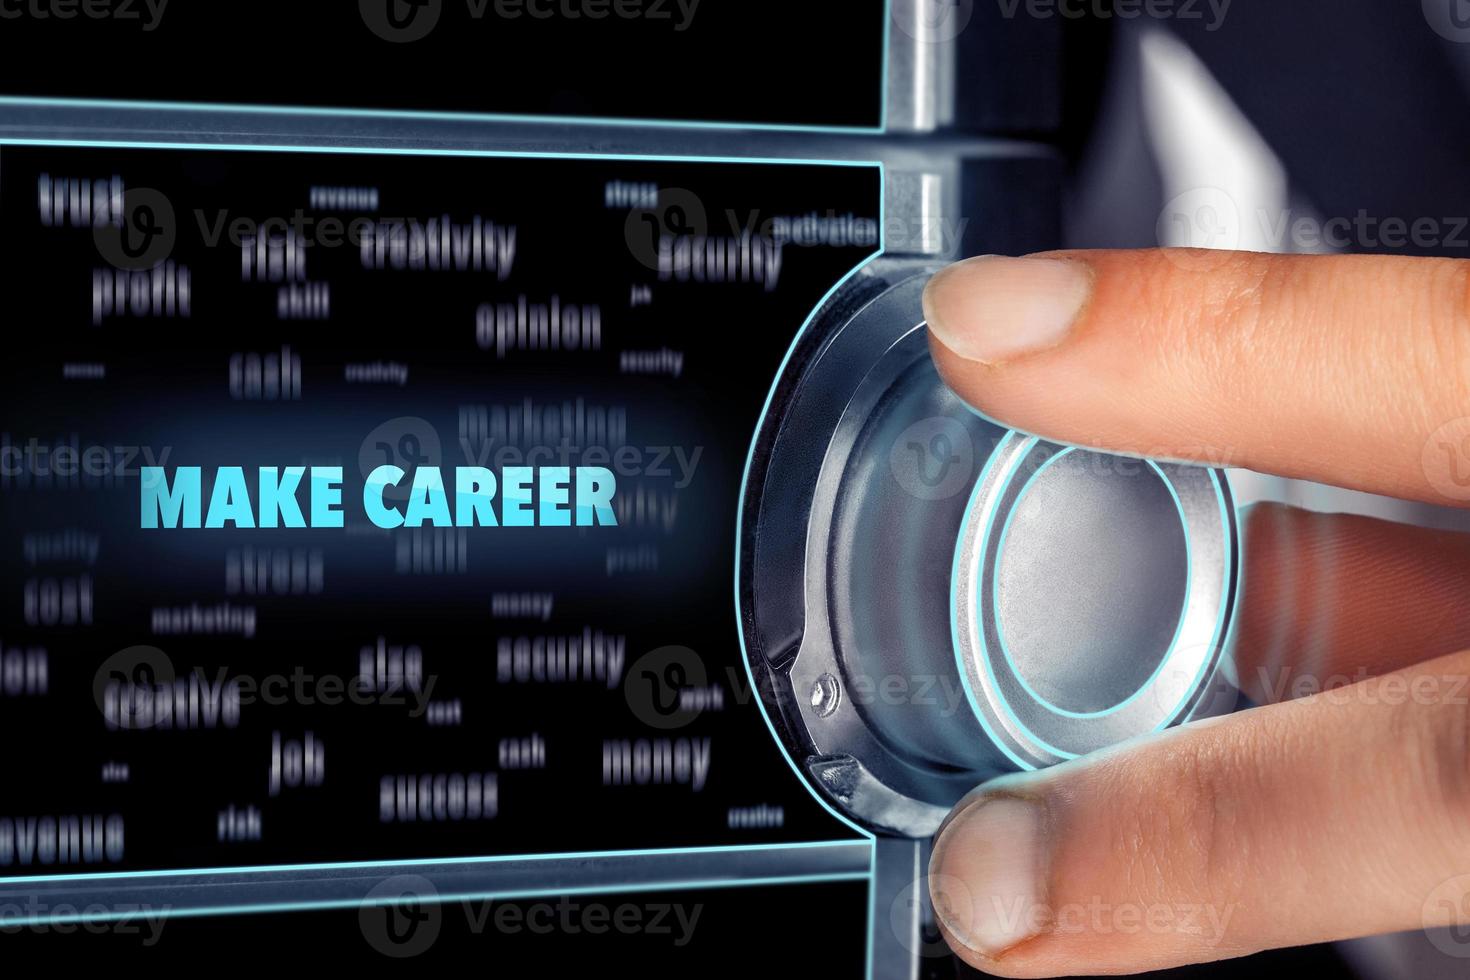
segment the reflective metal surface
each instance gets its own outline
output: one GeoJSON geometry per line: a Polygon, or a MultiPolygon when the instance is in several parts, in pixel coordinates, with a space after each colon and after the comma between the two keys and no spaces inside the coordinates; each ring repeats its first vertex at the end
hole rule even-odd
{"type": "Polygon", "coordinates": [[[1055,445],[1008,431],[972,411],[944,385],[931,362],[919,303],[928,270],[879,264],[848,284],[813,323],[776,387],[776,399],[757,442],[742,531],[750,558],[742,572],[747,650],[777,709],[779,734],[797,767],[839,810],[868,829],[914,837],[932,835],[950,806],[974,786],[1002,773],[1046,766],[1233,705],[1219,664],[1232,609],[1236,569],[1234,512],[1223,474],[1203,468],[1115,457],[1055,445]]]}

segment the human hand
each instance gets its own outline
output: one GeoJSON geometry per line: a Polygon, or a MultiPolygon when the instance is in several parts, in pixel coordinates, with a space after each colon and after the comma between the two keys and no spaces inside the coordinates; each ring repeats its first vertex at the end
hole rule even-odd
{"type": "MultiPolygon", "coordinates": [[[[962,800],[937,837],[929,879],[942,929],[960,956],[985,972],[1014,977],[1131,973],[1293,945],[1469,921],[1470,867],[1470,536],[1260,504],[1242,519],[1245,567],[1234,659],[1243,690],[1263,707],[1191,725],[1047,770],[994,780],[962,800]],[[1291,698],[1332,678],[1367,678],[1310,696],[1291,698]]],[[[1470,262],[1361,256],[1294,257],[1150,250],[971,259],[936,274],[924,297],[934,359],[947,383],[975,408],[1009,426],[1050,439],[1128,454],[1217,463],[1441,504],[1470,503],[1470,262]]]]}

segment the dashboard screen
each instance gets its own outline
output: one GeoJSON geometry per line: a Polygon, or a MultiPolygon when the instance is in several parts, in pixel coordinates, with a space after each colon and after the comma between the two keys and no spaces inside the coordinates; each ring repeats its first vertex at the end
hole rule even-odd
{"type": "Polygon", "coordinates": [[[747,453],[772,379],[808,315],[835,284],[880,248],[877,167],[194,150],[7,147],[0,151],[0,243],[8,353],[0,362],[0,731],[4,746],[0,865],[8,875],[364,861],[822,840],[855,835],[816,803],[786,766],[750,689],[733,608],[736,510],[747,453]]]}

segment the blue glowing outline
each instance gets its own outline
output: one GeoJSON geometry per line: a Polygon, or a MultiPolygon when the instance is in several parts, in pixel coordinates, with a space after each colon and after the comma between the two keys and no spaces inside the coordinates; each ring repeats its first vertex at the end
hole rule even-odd
{"type": "Polygon", "coordinates": [[[433,148],[354,146],[321,146],[302,143],[284,144],[258,143],[196,143],[185,141],[162,141],[107,139],[26,138],[0,136],[0,146],[25,146],[163,150],[336,154],[431,157],[452,157],[659,162],[711,164],[799,165],[827,167],[869,168],[882,166],[879,162],[870,160],[835,160],[807,158],[704,156],[692,155],[626,154],[607,152],[522,151],[461,148],[433,148]]]}
{"type": "Polygon", "coordinates": [[[1002,623],[999,616],[999,565],[1004,553],[1009,531],[1023,499],[1043,472],[1065,457],[1077,451],[1077,447],[1067,447],[1044,462],[1028,479],[1016,496],[1003,524],[997,544],[995,566],[992,572],[992,608],[997,610],[995,625],[1000,648],[1011,673],[1034,701],[1058,716],[1079,720],[1092,720],[1108,717],[1123,709],[1143,695],[1158,678],[1173,655],[1183,632],[1193,588],[1192,562],[1193,550],[1189,526],[1177,489],[1159,466],[1151,460],[1142,461],[1158,475],[1176,507],[1184,537],[1186,566],[1185,591],[1175,628],[1165,653],[1151,674],[1137,689],[1114,705],[1094,712],[1076,712],[1061,708],[1039,694],[1026,680],[1020,671],[1006,643],[1002,623]]]}
{"type": "MultiPolygon", "coordinates": [[[[875,885],[876,837],[837,812],[809,785],[777,736],[756,687],[746,651],[739,603],[740,517],[737,507],[735,554],[736,625],[744,668],[764,723],[800,784],[834,817],[857,832],[859,840],[713,846],[704,848],[651,848],[638,850],[547,853],[309,864],[240,866],[197,869],[163,869],[0,878],[0,885],[135,879],[193,875],[250,875],[296,871],[350,869],[390,869],[395,867],[607,857],[759,851],[870,843],[868,872],[753,879],[702,879],[685,882],[662,882],[646,886],[609,883],[581,889],[554,889],[544,894],[616,894],[700,887],[714,888],[764,884],[868,880],[870,901],[866,974],[871,975],[875,924],[872,895],[875,885]]],[[[0,137],[0,146],[30,146],[207,151],[280,152],[433,157],[479,157],[531,159],[638,161],[687,163],[828,166],[875,168],[879,176],[878,212],[880,219],[886,206],[886,169],[880,161],[601,153],[537,152],[438,148],[200,143],[116,140],[33,139],[0,137]]],[[[879,246],[833,285],[807,316],[782,361],[757,423],[756,436],[765,420],[779,379],[811,321],[842,285],[886,252],[886,222],[879,221],[879,246]]],[[[296,911],[363,906],[363,899],[209,907],[168,913],[186,917],[296,911]]],[[[755,444],[752,437],[738,499],[743,501],[755,444]]],[[[472,893],[467,897],[529,897],[527,892],[472,893]]],[[[68,920],[43,917],[30,924],[59,923],[68,920]]],[[[0,918],[0,927],[25,924],[0,918]]]]}
{"type": "Polygon", "coordinates": [[[831,806],[828,801],[814,790],[786,748],[770,718],[759,692],[745,642],[743,609],[741,603],[741,561],[744,518],[743,503],[746,497],[755,447],[766,420],[778,385],[800,340],[817,314],[846,282],[883,254],[882,231],[878,251],[870,255],[841,278],[822,298],[803,324],[782,360],[767,395],[751,440],[742,474],[739,496],[742,506],[737,514],[735,552],[735,609],[742,659],[752,691],[757,693],[755,700],[775,742],[800,782],[831,815],[869,840],[876,839],[874,835],[831,806]]]}
{"type": "Polygon", "coordinates": [[[232,875],[341,870],[507,863],[518,861],[578,860],[601,858],[641,857],[655,855],[692,855],[852,846],[853,840],[828,840],[812,842],[784,842],[744,845],[722,845],[551,853],[534,853],[441,858],[399,859],[371,861],[239,866],[192,869],[149,869],[145,870],[26,876],[0,877],[0,885],[13,885],[40,882],[75,882],[189,876],[232,875]]]}
{"type": "MultiPolygon", "coordinates": [[[[969,412],[990,424],[1005,429],[1006,434],[997,444],[982,471],[968,502],[957,540],[951,576],[950,597],[950,624],[952,644],[962,686],[973,713],[992,742],[1022,771],[1035,771],[1038,767],[1017,755],[997,734],[973,689],[961,651],[960,632],[961,614],[957,597],[959,577],[963,574],[962,547],[982,491],[1001,451],[1014,437],[1026,438],[1039,443],[1041,438],[1009,427],[968,404],[969,412]]],[[[1206,468],[1215,491],[1226,547],[1226,568],[1222,583],[1228,601],[1221,602],[1210,644],[1211,650],[1218,650],[1218,656],[1204,659],[1190,687],[1178,706],[1155,727],[1154,734],[1171,726],[1187,711],[1201,680],[1213,668],[1218,670],[1231,655],[1228,646],[1236,621],[1231,613],[1238,590],[1239,565],[1235,553],[1238,546],[1219,471],[1213,468],[1206,468]]],[[[1062,752],[1040,740],[1017,718],[1002,694],[1001,707],[1020,729],[1033,737],[1038,745],[1065,759],[1076,759],[1076,754],[1062,752]]],[[[1182,506],[1172,483],[1154,460],[1145,460],[1159,472],[1182,512],[1182,506]]],[[[982,632],[978,638],[983,665],[994,685],[994,675],[984,648],[984,637],[982,632]]],[[[990,529],[988,520],[985,536],[976,545],[976,563],[982,561],[990,529]]],[[[1044,440],[1069,450],[1082,449],[1097,452],[1095,448],[1048,439],[1044,440]]],[[[1011,468],[1011,475],[1029,453],[1028,449],[1011,468]]],[[[1009,475],[997,488],[1003,489],[1009,475]]]]}
{"type": "MultiPolygon", "coordinates": [[[[886,247],[886,221],[878,233],[878,249],[847,271],[811,310],[792,340],[770,385],[747,450],[739,481],[739,497],[735,509],[735,634],[739,639],[739,659],[745,668],[745,676],[770,736],[800,785],[827,811],[869,843],[869,863],[867,867],[869,898],[867,905],[867,963],[863,976],[873,977],[873,932],[876,928],[873,890],[878,882],[876,878],[878,855],[877,837],[834,808],[811,784],[801,771],[772,722],[750,662],[750,652],[745,645],[745,619],[741,606],[741,530],[745,520],[745,493],[750,485],[750,467],[756,457],[756,443],[770,413],[770,405],[776,396],[776,389],[808,327],[837,291],[875,260],[881,257],[886,247]]],[[[888,203],[888,172],[879,164],[878,211],[882,213],[888,203]]]]}
{"type": "MultiPolygon", "coordinates": [[[[886,252],[886,221],[880,227],[878,248],[850,270],[827,291],[805,320],[785,353],[769,388],[750,441],[740,483],[735,530],[734,579],[734,608],[741,661],[756,704],[774,742],[801,786],[833,817],[852,829],[870,844],[869,886],[869,903],[865,976],[872,977],[874,936],[877,927],[873,896],[876,885],[876,836],[834,808],[813,786],[795,762],[771,720],[755,677],[745,639],[744,620],[741,599],[741,566],[744,508],[756,444],[768,417],[775,394],[801,339],[817,315],[847,282],[886,252]]],[[[879,214],[885,213],[887,185],[886,169],[880,162],[879,214]]]]}
{"type": "Polygon", "coordinates": [[[960,611],[957,599],[959,579],[963,572],[963,543],[977,504],[989,476],[1005,448],[1018,434],[1015,430],[1007,430],[1005,435],[996,445],[982,470],[966,506],[957,541],[952,566],[950,593],[950,618],[951,644],[962,686],[973,713],[992,743],[996,746],[1022,771],[1034,771],[1037,767],[1018,756],[992,726],[975,693],[969,678],[969,666],[964,662],[960,640],[960,611]]]}
{"type": "Polygon", "coordinates": [[[826,126],[813,124],[659,119],[451,111],[278,105],[226,102],[204,102],[0,95],[0,107],[43,108],[89,108],[162,111],[167,112],[185,111],[371,119],[402,119],[453,122],[519,123],[535,125],[577,125],[625,128],[688,129],[727,131],[756,131],[831,134],[876,135],[886,132],[889,112],[889,87],[891,52],[892,0],[884,0],[882,18],[879,120],[875,126],[826,126]]]}
{"type": "MultiPolygon", "coordinates": [[[[1222,483],[1223,472],[1212,468],[1207,471],[1215,488],[1225,546],[1226,570],[1221,582],[1229,601],[1222,601],[1211,640],[1211,649],[1217,651],[1213,669],[1219,670],[1229,663],[1231,676],[1235,673],[1233,665],[1233,655],[1229,648],[1230,636],[1234,631],[1236,617],[1232,614],[1239,595],[1239,578],[1241,564],[1237,562],[1236,551],[1239,546],[1239,535],[1231,513],[1226,504],[1226,493],[1222,483]],[[1227,612],[1231,613],[1227,622],[1227,612]]],[[[1198,670],[1187,696],[1169,717],[1154,730],[1160,731],[1172,724],[1189,709],[1189,702],[1198,691],[1200,682],[1211,669],[1211,659],[1206,659],[1198,670]]]]}
{"type": "MultiPolygon", "coordinates": [[[[719,879],[693,879],[619,885],[573,886],[568,888],[462,892],[422,894],[410,893],[394,896],[367,895],[361,898],[266,904],[206,906],[195,908],[174,908],[164,905],[152,906],[144,902],[129,903],[130,907],[93,914],[39,915],[26,918],[9,918],[0,913],[0,930],[46,925],[105,922],[127,919],[174,919],[229,915],[267,914],[339,909],[388,907],[409,904],[444,904],[449,902],[505,899],[516,900],[577,895],[606,895],[613,896],[693,889],[717,889],[851,881],[870,879],[871,872],[833,872],[806,876],[778,876],[729,880],[719,879]]],[[[58,901],[56,905],[72,905],[67,901],[58,901]]],[[[88,908],[101,903],[93,900],[88,908]]],[[[849,847],[854,842],[842,842],[849,847]]]]}
{"type": "MultiPolygon", "coordinates": [[[[991,685],[995,690],[999,706],[1016,726],[1039,747],[1064,759],[1076,759],[1078,754],[1065,751],[1043,740],[1020,720],[1000,687],[992,664],[983,629],[976,629],[974,633],[978,646],[979,659],[991,685]]],[[[997,506],[1034,447],[1042,440],[1031,436],[1029,443],[1023,447],[997,484],[997,506]]],[[[975,551],[976,574],[974,582],[979,583],[984,579],[979,573],[991,540],[998,506],[987,514],[981,537],[977,539],[975,551]]],[[[978,609],[967,612],[966,622],[971,622],[978,613],[978,609]]],[[[955,605],[955,593],[951,591],[951,606],[955,605]]],[[[965,527],[968,526],[969,511],[967,510],[965,527]]],[[[961,549],[957,546],[957,556],[961,549]]]]}

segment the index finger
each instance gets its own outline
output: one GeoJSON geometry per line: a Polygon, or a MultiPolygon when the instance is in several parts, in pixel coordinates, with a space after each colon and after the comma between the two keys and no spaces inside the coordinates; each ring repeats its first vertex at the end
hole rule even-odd
{"type": "Polygon", "coordinates": [[[1288,256],[1148,250],[1058,252],[1024,258],[983,257],[955,264],[936,275],[926,290],[924,305],[935,360],[946,381],[976,409],[1012,427],[1056,441],[1130,454],[1228,465],[1442,504],[1470,502],[1470,263],[1453,260],[1366,256],[1288,256]]]}

